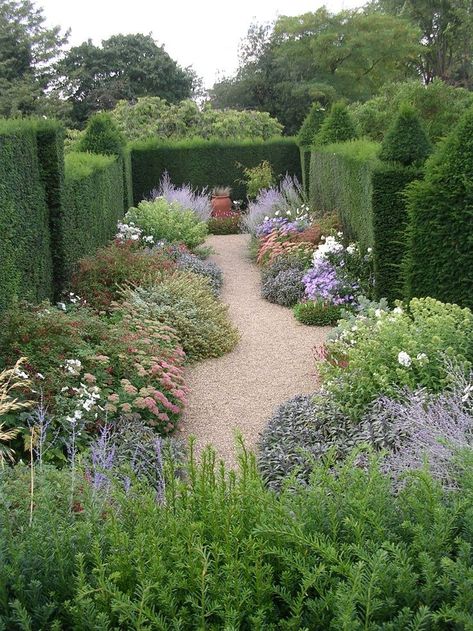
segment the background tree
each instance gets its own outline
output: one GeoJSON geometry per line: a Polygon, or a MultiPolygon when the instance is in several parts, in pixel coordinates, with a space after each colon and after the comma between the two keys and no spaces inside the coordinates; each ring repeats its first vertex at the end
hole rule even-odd
{"type": "Polygon", "coordinates": [[[435,78],[439,78],[452,85],[465,87],[471,89],[473,85],[473,3],[469,0],[378,0],[373,3],[375,9],[397,16],[403,16],[420,29],[422,50],[417,63],[418,69],[426,83],[432,82],[435,78]]]}
{"type": "Polygon", "coordinates": [[[54,66],[64,46],[67,42],[69,33],[61,34],[59,26],[48,28],[44,25],[45,19],[42,9],[36,8],[34,3],[27,0],[0,0],[0,116],[13,116],[38,113],[38,109],[55,112],[55,106],[62,107],[57,102],[57,96],[54,92],[55,72],[54,66]],[[47,93],[53,90],[52,96],[47,93]]]}
{"type": "Polygon", "coordinates": [[[187,69],[182,69],[165,51],[163,47],[158,46],[150,35],[136,34],[134,35],[117,35],[103,41],[101,47],[94,45],[90,40],[70,50],[59,64],[58,69],[62,77],[62,88],[72,104],[74,120],[81,126],[94,111],[112,109],[119,100],[133,101],[141,96],[158,96],[170,102],[177,102],[191,96],[196,79],[194,71],[187,69]]]}
{"type": "Polygon", "coordinates": [[[404,18],[375,11],[346,11],[333,15],[325,7],[315,12],[293,17],[281,17],[272,25],[261,26],[253,25],[241,47],[240,66],[234,77],[226,78],[215,85],[212,91],[212,99],[217,106],[247,107],[267,110],[284,124],[286,133],[296,133],[315,99],[325,107],[341,96],[350,100],[365,100],[376,94],[385,82],[404,79],[415,74],[414,62],[420,49],[418,29],[404,18]]]}

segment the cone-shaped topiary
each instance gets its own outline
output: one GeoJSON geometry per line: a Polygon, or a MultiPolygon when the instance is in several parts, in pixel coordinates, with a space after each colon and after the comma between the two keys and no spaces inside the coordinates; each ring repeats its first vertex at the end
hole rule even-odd
{"type": "Polygon", "coordinates": [[[125,142],[123,137],[119,131],[110,115],[104,112],[92,116],[89,121],[83,137],[78,147],[79,151],[108,155],[115,155],[122,156],[124,152],[125,142]]]}
{"type": "Polygon", "coordinates": [[[401,163],[405,166],[422,164],[432,152],[432,146],[422,123],[415,109],[411,106],[407,104],[403,104],[400,108],[397,116],[386,134],[381,147],[380,158],[385,161],[392,161],[401,163]]]}
{"type": "Polygon", "coordinates": [[[302,147],[309,147],[313,144],[315,137],[319,130],[326,114],[326,110],[322,107],[320,103],[316,101],[312,105],[310,110],[303,122],[298,134],[298,144],[302,147]]]}
{"type": "Polygon", "coordinates": [[[329,115],[323,121],[319,131],[315,137],[315,144],[321,145],[325,145],[333,143],[343,142],[357,138],[357,133],[355,125],[344,103],[338,102],[333,105],[329,115]]]}
{"type": "Polygon", "coordinates": [[[413,183],[407,188],[407,201],[410,226],[408,236],[409,242],[405,268],[408,296],[430,296],[446,302],[453,302],[473,309],[473,108],[468,110],[452,132],[427,162],[424,180],[413,183]]]}

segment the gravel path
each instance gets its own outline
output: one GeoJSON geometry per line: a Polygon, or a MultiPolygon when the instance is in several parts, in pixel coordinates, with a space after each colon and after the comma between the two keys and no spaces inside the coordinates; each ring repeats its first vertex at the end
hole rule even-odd
{"type": "Polygon", "coordinates": [[[248,258],[248,235],[209,236],[208,243],[216,250],[212,258],[223,270],[225,280],[221,298],[230,308],[230,317],[240,331],[241,339],[234,351],[220,358],[205,361],[188,368],[187,381],[190,388],[189,404],[182,423],[184,437],[195,435],[197,453],[210,442],[229,466],[235,466],[235,429],[243,434],[247,446],[253,449],[257,442],[259,434],[278,405],[296,394],[313,392],[317,385],[313,352],[314,346],[322,343],[329,329],[302,325],[295,320],[290,309],[269,303],[260,297],[260,271],[248,258]]]}

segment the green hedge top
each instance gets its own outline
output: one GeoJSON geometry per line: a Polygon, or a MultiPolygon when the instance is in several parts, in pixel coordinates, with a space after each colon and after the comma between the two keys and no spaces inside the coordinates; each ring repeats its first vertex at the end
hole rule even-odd
{"type": "Polygon", "coordinates": [[[178,186],[187,183],[198,189],[222,185],[231,186],[233,199],[244,199],[246,195],[243,167],[255,167],[263,160],[268,160],[277,176],[282,176],[287,172],[301,180],[301,168],[299,150],[295,139],[278,137],[267,141],[259,140],[230,141],[193,139],[174,142],[164,142],[153,139],[135,142],[130,145],[132,161],[134,196],[135,205],[148,196],[151,190],[157,186],[164,172],[168,172],[173,183],[178,186]]]}
{"type": "Polygon", "coordinates": [[[115,162],[116,162],[116,157],[82,152],[71,152],[65,156],[65,173],[67,179],[77,179],[86,178],[92,175],[95,171],[105,169],[115,162]]]}

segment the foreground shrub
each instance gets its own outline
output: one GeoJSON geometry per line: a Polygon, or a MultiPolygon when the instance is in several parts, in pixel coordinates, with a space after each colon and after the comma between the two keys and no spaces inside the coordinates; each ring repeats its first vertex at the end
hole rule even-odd
{"type": "Polygon", "coordinates": [[[163,251],[158,249],[146,250],[139,249],[134,241],[121,242],[117,241],[96,251],[94,255],[81,259],[78,264],[78,268],[72,279],[72,290],[94,308],[99,309],[109,309],[112,302],[119,298],[122,285],[127,283],[138,284],[149,284],[156,275],[165,270],[169,271],[175,268],[175,265],[163,251]]]}
{"type": "Polygon", "coordinates": [[[140,287],[125,292],[126,302],[143,317],[153,319],[173,327],[176,331],[183,348],[190,360],[199,360],[211,357],[218,357],[233,349],[238,339],[238,334],[228,318],[228,307],[219,302],[212,293],[208,280],[190,272],[179,272],[161,277],[160,283],[146,288],[140,287]]]}
{"type": "Polygon", "coordinates": [[[153,201],[141,201],[137,207],[130,208],[124,217],[127,224],[131,223],[138,227],[146,237],[152,237],[155,243],[162,240],[170,242],[182,242],[191,249],[203,243],[207,234],[207,225],[199,219],[192,210],[183,210],[181,206],[175,202],[169,203],[163,198],[159,198],[153,201]]]}
{"type": "Polygon", "coordinates": [[[233,213],[228,216],[213,217],[208,220],[208,230],[210,234],[220,235],[237,234],[241,232],[241,215],[238,213],[233,213]]]}
{"type": "MultiPolygon", "coordinates": [[[[439,394],[428,393],[425,389],[411,391],[407,389],[399,390],[394,398],[382,396],[373,402],[359,423],[353,423],[328,394],[321,396],[299,395],[278,407],[261,436],[259,447],[258,466],[268,486],[277,490],[292,478],[307,485],[314,467],[327,457],[338,461],[346,459],[354,447],[367,446],[382,453],[381,468],[391,476],[397,489],[404,483],[406,473],[424,468],[427,462],[431,474],[448,488],[453,488],[456,459],[461,451],[467,450],[473,453],[473,438],[471,432],[473,417],[472,374],[468,377],[448,366],[450,382],[448,390],[439,394]]],[[[366,462],[361,454],[357,462],[360,467],[366,462]]]]}
{"type": "Polygon", "coordinates": [[[470,593],[473,483],[466,456],[456,474],[457,492],[446,492],[426,473],[410,474],[401,493],[393,497],[389,480],[374,462],[364,471],[354,466],[353,459],[343,466],[315,466],[308,488],[291,489],[278,495],[265,489],[251,459],[244,459],[240,475],[222,476],[215,463],[215,455],[206,452],[201,466],[191,465],[186,482],[175,480],[172,469],[165,478],[161,498],[153,487],[135,485],[131,493],[113,486],[105,496],[91,491],[83,478],[77,479],[74,511],[68,508],[71,484],[71,474],[46,468],[38,472],[33,522],[29,525],[29,470],[25,467],[1,471],[0,532],[2,543],[1,584],[5,586],[5,597],[0,600],[0,620],[5,628],[16,629],[18,620],[28,620],[31,628],[65,628],[248,629],[429,629],[466,628],[473,623],[473,611],[470,593]]]}
{"type": "Polygon", "coordinates": [[[295,318],[300,322],[307,325],[320,326],[332,326],[337,322],[341,315],[341,307],[338,305],[331,304],[321,301],[307,301],[295,305],[293,311],[295,318]]]}
{"type": "MultiPolygon", "coordinates": [[[[160,433],[167,434],[174,430],[180,418],[186,399],[186,389],[183,383],[182,367],[184,356],[175,333],[171,328],[159,322],[144,319],[128,305],[115,314],[112,323],[100,318],[88,309],[72,305],[65,311],[46,304],[36,307],[17,305],[2,318],[1,347],[1,362],[10,366],[19,354],[28,358],[23,370],[28,377],[32,395],[26,391],[24,396],[35,399],[36,405],[30,418],[23,417],[20,424],[26,434],[30,424],[41,425],[49,437],[56,436],[56,443],[50,450],[51,459],[62,458],[73,440],[77,449],[85,447],[100,425],[121,415],[141,419],[160,433]]],[[[18,426],[18,416],[5,416],[8,425],[18,426]]]]}
{"type": "Polygon", "coordinates": [[[378,309],[370,310],[368,315],[358,315],[355,320],[340,321],[336,339],[327,343],[328,360],[319,365],[326,389],[351,418],[358,419],[369,403],[381,395],[394,396],[400,386],[413,390],[422,386],[433,392],[442,391],[448,384],[445,358],[457,362],[466,372],[470,369],[473,359],[473,313],[456,305],[442,303],[430,298],[411,300],[406,311],[398,307],[391,312],[378,309]]]}

